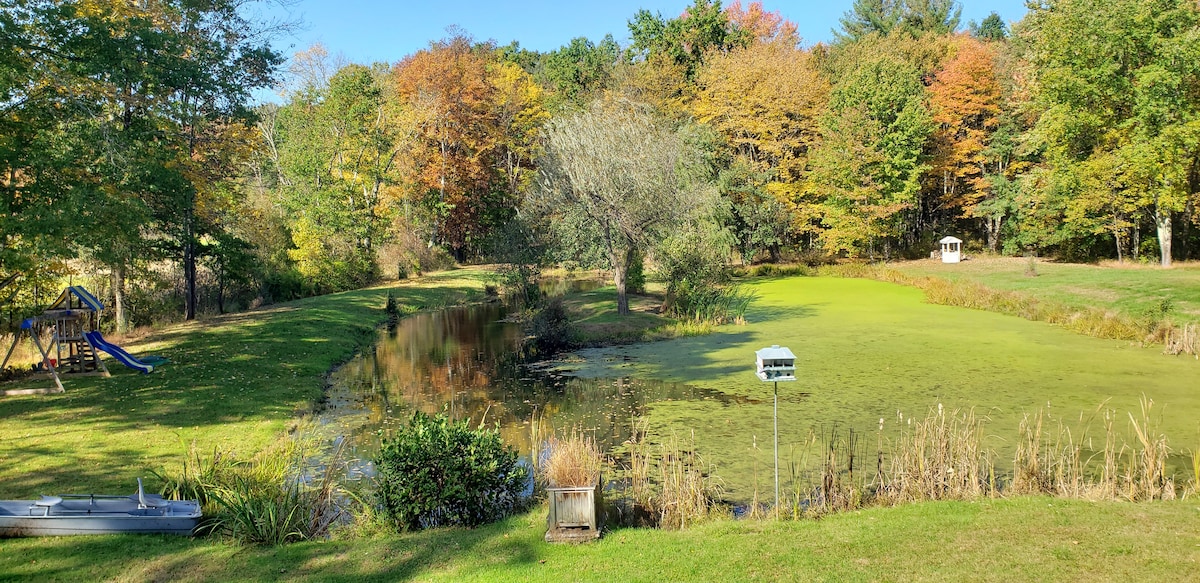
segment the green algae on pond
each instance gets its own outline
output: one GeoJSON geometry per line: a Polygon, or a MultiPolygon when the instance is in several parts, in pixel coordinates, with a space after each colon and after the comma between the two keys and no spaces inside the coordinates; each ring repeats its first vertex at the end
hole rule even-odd
{"type": "MultiPolygon", "coordinates": [[[[723,484],[728,500],[745,501],[768,491],[771,472],[771,387],[754,376],[754,350],[774,344],[789,346],[797,356],[798,381],[780,386],[780,454],[784,481],[802,460],[816,452],[809,445],[814,434],[828,436],[834,428],[853,429],[871,451],[896,436],[897,425],[940,404],[986,416],[986,445],[998,451],[1000,466],[1011,457],[1021,416],[1045,408],[1080,436],[1087,418],[1101,407],[1137,414],[1141,395],[1155,400],[1154,421],[1177,450],[1197,444],[1200,410],[1200,364],[1123,342],[1093,339],[1044,324],[996,314],[923,303],[919,290],[874,281],[830,278],[759,279],[752,284],[758,295],[744,325],[719,327],[712,335],[581,351],[555,371],[522,367],[513,354],[522,334],[515,325],[503,322],[504,308],[490,305],[418,315],[401,321],[394,331],[382,332],[378,346],[334,374],[325,421],[336,420],[365,458],[392,424],[405,422],[413,410],[442,411],[489,426],[497,423],[505,440],[527,456],[550,431],[577,427],[594,433],[610,450],[628,438],[634,415],[647,417],[652,439],[676,434],[689,438],[723,484]]],[[[1089,435],[1103,431],[1096,421],[1089,435]]]]}
{"type": "MultiPolygon", "coordinates": [[[[774,344],[788,346],[797,356],[797,382],[780,385],[780,464],[800,460],[813,430],[825,436],[834,428],[854,429],[874,452],[878,443],[895,437],[898,422],[924,415],[939,403],[951,409],[973,409],[986,419],[984,444],[996,450],[1000,466],[1010,464],[1022,415],[1043,408],[1073,430],[1076,440],[1097,436],[1103,444],[1103,428],[1097,418],[1084,434],[1088,419],[1101,407],[1117,411],[1116,429],[1126,435],[1128,412],[1140,418],[1139,400],[1143,395],[1154,400],[1152,419],[1176,451],[1200,444],[1200,364],[1193,359],[1163,356],[1159,348],[1082,336],[1050,325],[992,313],[924,303],[920,290],[871,280],[803,277],[755,280],[752,285],[759,296],[746,315],[747,325],[719,327],[714,334],[655,343],[581,351],[571,372],[580,376],[617,374],[682,382],[736,397],[770,402],[771,384],[758,381],[753,374],[754,350],[774,344]]],[[[650,405],[646,414],[652,428],[694,430],[698,449],[716,468],[731,493],[770,478],[772,417],[769,407],[715,408],[706,403],[673,402],[650,405]]]]}

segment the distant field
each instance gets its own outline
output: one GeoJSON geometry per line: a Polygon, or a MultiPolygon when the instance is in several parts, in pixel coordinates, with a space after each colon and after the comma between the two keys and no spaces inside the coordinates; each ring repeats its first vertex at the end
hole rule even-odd
{"type": "Polygon", "coordinates": [[[1115,310],[1130,316],[1138,317],[1150,313],[1157,315],[1164,300],[1169,300],[1170,308],[1167,316],[1186,321],[1200,321],[1200,263],[1177,264],[1169,269],[1137,264],[1111,264],[1099,265],[1064,263],[1036,259],[1030,272],[1030,260],[1026,258],[993,258],[970,259],[958,264],[946,264],[933,260],[924,260],[894,263],[888,266],[910,275],[934,276],[950,280],[972,280],[992,288],[1034,294],[1040,299],[1052,301],[1076,308],[1095,307],[1115,310]]]}

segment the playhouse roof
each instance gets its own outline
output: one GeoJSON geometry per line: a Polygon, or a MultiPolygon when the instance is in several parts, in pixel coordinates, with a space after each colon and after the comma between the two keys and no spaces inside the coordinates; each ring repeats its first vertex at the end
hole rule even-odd
{"type": "Polygon", "coordinates": [[[941,244],[954,243],[962,243],[962,240],[952,236],[948,236],[941,239],[940,242],[941,244]]]}
{"type": "Polygon", "coordinates": [[[786,347],[781,347],[778,345],[773,345],[773,346],[756,351],[757,358],[761,360],[786,359],[790,359],[795,360],[795,355],[786,347]]]}
{"type": "Polygon", "coordinates": [[[47,310],[70,310],[74,309],[95,311],[98,312],[105,309],[98,299],[81,286],[71,286],[66,288],[47,310]]]}

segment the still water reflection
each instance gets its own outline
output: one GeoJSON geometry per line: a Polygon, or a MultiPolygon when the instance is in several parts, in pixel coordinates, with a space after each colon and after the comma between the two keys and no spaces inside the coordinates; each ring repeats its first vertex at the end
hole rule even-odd
{"type": "Polygon", "coordinates": [[[325,427],[344,437],[349,456],[368,460],[378,451],[380,439],[408,420],[416,409],[429,413],[447,412],[451,417],[498,428],[504,441],[526,457],[553,432],[578,428],[593,434],[603,449],[609,450],[629,439],[632,421],[648,404],[666,400],[729,400],[731,396],[682,384],[636,379],[577,379],[520,363],[517,354],[522,335],[519,325],[506,321],[507,309],[498,303],[420,314],[400,320],[394,327],[381,331],[375,346],[332,373],[326,409],[319,418],[325,427]]]}

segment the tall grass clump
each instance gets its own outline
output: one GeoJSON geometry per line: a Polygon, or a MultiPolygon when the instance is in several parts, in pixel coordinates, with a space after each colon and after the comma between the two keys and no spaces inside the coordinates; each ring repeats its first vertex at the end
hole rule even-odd
{"type": "Polygon", "coordinates": [[[992,453],[983,445],[982,422],[972,410],[947,412],[941,403],[923,419],[901,420],[901,434],[893,444],[889,465],[881,477],[878,494],[880,502],[893,504],[914,501],[951,499],[960,500],[974,499],[992,494],[995,490],[995,473],[992,453]]]}
{"type": "Polygon", "coordinates": [[[1193,323],[1172,328],[1166,336],[1164,353],[1171,355],[1190,354],[1200,359],[1200,329],[1197,324],[1193,323]]]}
{"type": "Polygon", "coordinates": [[[679,317],[690,321],[716,324],[735,323],[744,323],[744,314],[756,295],[751,291],[747,291],[736,285],[715,286],[699,285],[682,287],[676,290],[676,296],[670,312],[679,317]]]}
{"type": "Polygon", "coordinates": [[[635,426],[631,439],[625,444],[629,457],[629,465],[626,471],[627,494],[636,507],[634,514],[648,514],[660,528],[682,530],[720,512],[719,499],[722,493],[716,478],[709,474],[708,467],[695,449],[694,435],[685,440],[674,434],[656,443],[651,443],[647,438],[647,426],[643,420],[635,426]]]}
{"type": "Polygon", "coordinates": [[[1045,427],[1051,418],[1043,410],[1022,420],[1014,461],[1013,481],[1007,491],[1014,494],[1047,494],[1062,497],[1096,500],[1117,499],[1132,501],[1174,499],[1177,495],[1174,479],[1167,471],[1167,464],[1171,451],[1164,435],[1155,431],[1152,417],[1153,401],[1142,397],[1140,416],[1128,415],[1130,431],[1134,439],[1132,443],[1123,439],[1115,427],[1118,414],[1102,406],[1098,416],[1103,426],[1102,443],[1086,436],[1090,420],[1086,420],[1081,439],[1075,439],[1071,431],[1059,421],[1052,430],[1045,427]]]}
{"type": "MultiPolygon", "coordinates": [[[[870,502],[871,494],[862,462],[868,457],[859,433],[851,429],[844,435],[835,427],[826,432],[812,432],[800,447],[800,458],[796,458],[796,450],[792,449],[787,463],[788,479],[781,494],[780,508],[775,509],[775,516],[797,519],[806,516],[814,516],[859,508],[870,502]]],[[[758,516],[761,508],[751,507],[750,516],[758,516]]],[[[757,507],[758,492],[756,486],[755,498],[757,507]]]]}
{"type": "MultiPolygon", "coordinates": [[[[1075,439],[1073,431],[1059,420],[1052,420],[1043,408],[1033,414],[1026,413],[1019,424],[1017,441],[1014,456],[1012,480],[1005,491],[1012,494],[1045,494],[1063,497],[1094,499],[1112,496],[1115,477],[1111,471],[1106,471],[1095,480],[1086,475],[1085,470],[1088,460],[1083,457],[1083,441],[1075,439]]],[[[1106,428],[1103,454],[1108,455],[1113,452],[1112,441],[1116,438],[1112,428],[1113,415],[1106,413],[1103,418],[1106,428]]],[[[1113,466],[1107,462],[1103,467],[1107,470],[1113,466]]]]}
{"type": "Polygon", "coordinates": [[[575,432],[565,438],[551,438],[547,445],[547,454],[538,468],[545,482],[551,487],[593,487],[599,482],[604,464],[604,459],[593,437],[575,432]]]}
{"type": "Polygon", "coordinates": [[[192,443],[179,472],[159,471],[154,474],[164,482],[163,495],[173,499],[194,499],[200,502],[207,517],[199,531],[228,537],[242,544],[273,545],[325,537],[346,514],[347,495],[339,480],[346,472],[340,450],[333,453],[315,473],[310,473],[309,460],[313,458],[312,444],[297,440],[288,440],[244,462],[215,448],[211,456],[204,457],[192,443]]]}
{"type": "Polygon", "coordinates": [[[1186,488],[1184,494],[1186,496],[1192,496],[1200,494],[1200,446],[1190,451],[1191,471],[1189,478],[1189,483],[1186,488]]]}

